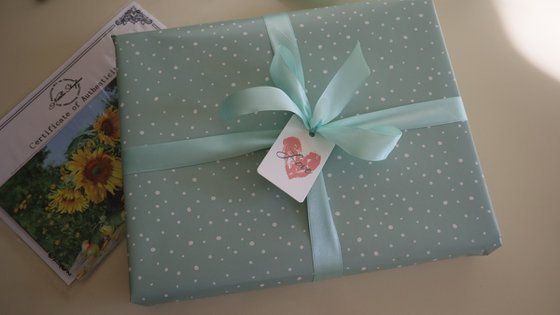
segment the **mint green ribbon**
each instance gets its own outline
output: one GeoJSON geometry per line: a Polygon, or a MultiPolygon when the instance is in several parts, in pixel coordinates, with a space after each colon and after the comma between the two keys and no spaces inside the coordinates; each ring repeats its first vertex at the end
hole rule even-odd
{"type": "MultiPolygon", "coordinates": [[[[270,69],[271,77],[276,87],[265,86],[250,88],[236,92],[224,101],[219,110],[224,118],[230,120],[236,117],[261,111],[288,111],[298,116],[311,134],[319,134],[352,155],[365,160],[376,161],[385,159],[395,147],[402,134],[401,130],[422,128],[467,120],[460,96],[406,105],[335,120],[369,76],[371,72],[363,56],[359,42],[333,77],[314,106],[310,105],[305,90],[303,67],[296,38],[287,14],[264,17],[274,54],[270,69]]],[[[223,134],[207,137],[125,148],[123,150],[123,166],[125,174],[129,174],[184,167],[238,156],[271,147],[281,130],[261,130],[223,134]]],[[[314,269],[314,280],[328,279],[343,274],[343,264],[340,243],[332,215],[324,180],[321,173],[307,197],[308,218],[314,269]]]]}

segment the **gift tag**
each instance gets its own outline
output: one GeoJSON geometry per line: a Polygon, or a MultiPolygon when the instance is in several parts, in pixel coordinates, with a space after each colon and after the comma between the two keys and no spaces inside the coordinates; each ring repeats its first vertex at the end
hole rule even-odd
{"type": "Polygon", "coordinates": [[[312,136],[295,114],[288,122],[271,148],[257,169],[258,173],[267,179],[299,202],[301,202],[305,199],[334,147],[334,144],[328,141],[319,134],[312,136]]]}

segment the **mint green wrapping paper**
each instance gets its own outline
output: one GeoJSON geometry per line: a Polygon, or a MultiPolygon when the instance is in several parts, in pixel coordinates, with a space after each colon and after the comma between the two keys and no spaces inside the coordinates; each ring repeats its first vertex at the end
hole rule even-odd
{"type": "MultiPolygon", "coordinates": [[[[149,304],[222,294],[313,280],[314,273],[305,203],[299,204],[256,173],[256,168],[265,155],[264,150],[237,157],[191,166],[126,175],[124,187],[127,216],[131,298],[134,303],[149,304]]],[[[355,158],[336,147],[323,170],[327,191],[343,254],[344,274],[372,271],[467,255],[487,254],[500,246],[500,236],[467,123],[462,122],[405,131],[395,150],[382,162],[369,162],[355,158]]],[[[117,36],[116,43],[123,149],[134,147],[243,131],[281,129],[291,115],[279,112],[257,113],[227,123],[217,113],[219,104],[232,93],[248,87],[272,85],[268,70],[273,55],[263,18],[244,20],[117,36]]],[[[301,11],[289,14],[299,45],[309,99],[314,104],[338,68],[359,40],[372,74],[340,116],[345,117],[406,104],[459,96],[432,2],[385,1],[301,11]]]]}

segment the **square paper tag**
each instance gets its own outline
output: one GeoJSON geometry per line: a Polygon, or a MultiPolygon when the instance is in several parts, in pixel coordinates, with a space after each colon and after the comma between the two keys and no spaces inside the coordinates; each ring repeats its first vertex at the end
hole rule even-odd
{"type": "Polygon", "coordinates": [[[257,169],[258,173],[267,179],[299,202],[303,202],[310,190],[329,156],[334,148],[334,144],[328,141],[320,135],[310,136],[308,131],[295,114],[288,122],[271,148],[257,169]]]}

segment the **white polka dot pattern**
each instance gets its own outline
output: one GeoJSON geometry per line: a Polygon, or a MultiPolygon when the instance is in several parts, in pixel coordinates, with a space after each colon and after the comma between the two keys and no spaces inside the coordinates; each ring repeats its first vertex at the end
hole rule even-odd
{"type": "MultiPolygon", "coordinates": [[[[256,169],[265,154],[261,151],[236,158],[194,166],[125,176],[132,301],[147,304],[213,295],[312,280],[313,273],[305,204],[298,204],[257,174],[256,169]]],[[[397,147],[384,162],[368,162],[354,158],[336,148],[323,170],[333,214],[342,246],[345,275],[464,255],[488,253],[500,245],[499,234],[467,124],[456,123],[437,127],[405,131],[397,147]]],[[[204,25],[115,37],[118,59],[123,143],[125,147],[172,141],[247,130],[281,129],[290,116],[280,112],[260,113],[225,123],[217,114],[218,104],[231,93],[249,87],[272,84],[267,71],[273,54],[262,18],[204,25]]],[[[303,11],[290,14],[302,56],[308,93],[311,103],[317,99],[332,76],[359,40],[373,73],[341,115],[345,117],[388,107],[459,95],[432,6],[428,1],[378,1],[369,3],[303,11]]]]}

